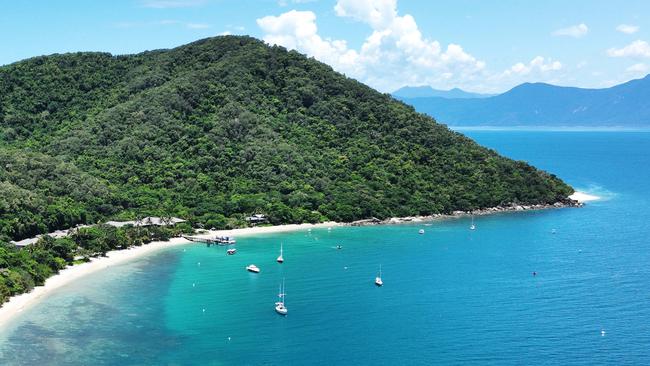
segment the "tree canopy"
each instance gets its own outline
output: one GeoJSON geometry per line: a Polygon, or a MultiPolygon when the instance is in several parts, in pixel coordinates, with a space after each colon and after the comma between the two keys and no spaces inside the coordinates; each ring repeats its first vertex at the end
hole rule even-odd
{"type": "Polygon", "coordinates": [[[140,215],[178,216],[208,227],[222,228],[245,225],[244,216],[257,212],[266,214],[272,223],[315,222],[325,220],[350,221],[363,218],[420,215],[490,207],[506,203],[551,203],[565,199],[574,190],[552,174],[538,170],[524,162],[507,159],[386,95],[333,71],[330,67],[298,53],[248,37],[228,36],[205,39],[178,48],[121,56],[99,53],[75,53],[38,57],[0,67],[0,235],[15,240],[56,229],[113,218],[133,218],[140,215]]]}

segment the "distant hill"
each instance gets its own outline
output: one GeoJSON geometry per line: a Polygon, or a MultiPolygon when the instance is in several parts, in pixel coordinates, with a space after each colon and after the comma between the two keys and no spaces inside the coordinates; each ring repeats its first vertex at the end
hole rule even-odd
{"type": "Polygon", "coordinates": [[[414,106],[417,111],[433,116],[442,123],[454,126],[557,126],[630,127],[650,127],[650,74],[644,78],[630,81],[613,87],[602,89],[588,89],[556,86],[543,83],[528,83],[522,84],[505,93],[488,98],[476,99],[452,99],[437,97],[402,98],[403,101],[414,106]]]}
{"type": "Polygon", "coordinates": [[[441,90],[435,89],[429,86],[421,86],[415,87],[405,86],[393,92],[392,95],[398,99],[409,98],[435,97],[450,98],[484,98],[494,96],[494,94],[483,94],[468,92],[458,88],[454,88],[449,90],[441,90]]]}

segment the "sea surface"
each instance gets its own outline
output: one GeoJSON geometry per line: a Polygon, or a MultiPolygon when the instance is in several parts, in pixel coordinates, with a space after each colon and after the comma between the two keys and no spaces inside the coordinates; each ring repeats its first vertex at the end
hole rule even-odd
{"type": "Polygon", "coordinates": [[[224,248],[195,245],[173,248],[152,256],[93,274],[57,291],[43,301],[21,314],[0,335],[0,365],[337,365],[650,365],[650,132],[618,132],[465,131],[467,135],[509,157],[524,160],[558,175],[576,188],[603,198],[584,207],[504,214],[475,218],[476,230],[470,231],[468,218],[395,226],[325,229],[239,238],[237,255],[227,256],[224,248]],[[288,315],[283,318],[273,311],[279,284],[285,279],[288,315]],[[378,289],[373,282],[381,263],[384,286],[378,289]],[[261,268],[261,274],[247,273],[243,267],[253,262],[261,268]],[[283,242],[285,263],[281,265],[274,261],[283,242]]]}

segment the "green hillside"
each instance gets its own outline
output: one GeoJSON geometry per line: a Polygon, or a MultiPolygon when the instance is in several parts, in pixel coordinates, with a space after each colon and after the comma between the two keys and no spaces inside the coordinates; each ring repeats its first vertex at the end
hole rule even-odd
{"type": "Polygon", "coordinates": [[[430,214],[489,207],[505,203],[552,203],[566,198],[574,190],[555,177],[523,163],[506,159],[391,98],[332,70],[329,66],[280,47],[270,47],[255,38],[227,36],[201,40],[178,48],[124,56],[101,53],[79,53],[39,57],[0,67],[0,234],[6,238],[19,239],[59,228],[111,218],[130,218],[147,215],[179,216],[201,225],[220,228],[243,225],[245,216],[258,211],[267,214],[273,223],[314,222],[324,220],[350,221],[363,218],[430,214]]]}

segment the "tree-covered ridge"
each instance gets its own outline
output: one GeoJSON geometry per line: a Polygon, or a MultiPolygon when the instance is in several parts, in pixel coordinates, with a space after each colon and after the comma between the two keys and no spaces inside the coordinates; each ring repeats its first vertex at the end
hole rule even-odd
{"type": "Polygon", "coordinates": [[[7,229],[22,212],[37,212],[31,219],[50,229],[55,217],[72,217],[83,223],[111,216],[175,215],[212,227],[242,226],[244,215],[264,211],[274,224],[328,219],[346,221],[370,217],[422,215],[488,207],[510,202],[551,203],[565,199],[573,190],[557,178],[521,162],[506,159],[389,97],[333,71],[330,67],[282,47],[270,47],[253,38],[228,36],[201,40],[179,48],[127,56],[113,56],[102,53],[81,53],[38,57],[0,68],[0,140],[5,149],[0,158],[25,159],[36,156],[64,165],[73,178],[58,175],[40,176],[25,163],[7,173],[0,171],[0,180],[9,198],[32,195],[33,204],[0,212],[0,232],[17,239],[26,236],[7,229]],[[70,212],[48,211],[43,208],[60,199],[70,199],[70,212]],[[79,192],[53,189],[71,179],[79,192]],[[59,178],[60,182],[42,187],[34,182],[59,178]]]}

